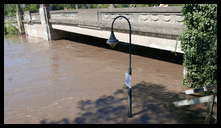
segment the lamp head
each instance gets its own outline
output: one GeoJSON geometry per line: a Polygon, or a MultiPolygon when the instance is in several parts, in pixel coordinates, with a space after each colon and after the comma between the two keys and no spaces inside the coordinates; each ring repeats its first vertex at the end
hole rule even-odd
{"type": "Polygon", "coordinates": [[[116,38],[112,30],[111,33],[110,37],[107,41],[106,43],[109,44],[112,48],[115,47],[118,42],[119,42],[116,38]]]}

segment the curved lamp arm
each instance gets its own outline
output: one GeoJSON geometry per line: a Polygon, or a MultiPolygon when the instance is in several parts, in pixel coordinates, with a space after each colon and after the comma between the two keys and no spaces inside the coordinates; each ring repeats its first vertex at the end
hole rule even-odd
{"type": "Polygon", "coordinates": [[[128,18],[124,16],[118,16],[116,17],[115,17],[112,23],[111,27],[111,31],[113,31],[113,25],[116,19],[121,18],[127,19],[125,20],[127,21],[129,25],[129,30],[131,34],[131,26],[130,22],[128,18]]]}
{"type": "Polygon", "coordinates": [[[114,33],[113,29],[114,21],[115,23],[116,19],[121,18],[123,18],[128,22],[129,26],[129,72],[127,72],[131,75],[132,74],[131,61],[131,26],[130,22],[128,18],[124,16],[118,16],[115,18],[114,19],[111,26],[111,33],[114,33]]]}

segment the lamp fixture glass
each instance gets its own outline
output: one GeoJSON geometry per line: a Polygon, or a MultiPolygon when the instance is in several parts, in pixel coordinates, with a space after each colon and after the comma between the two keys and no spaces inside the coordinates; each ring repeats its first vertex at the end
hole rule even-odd
{"type": "Polygon", "coordinates": [[[113,31],[111,31],[111,33],[110,37],[107,41],[106,43],[110,45],[112,48],[116,46],[117,43],[118,45],[119,40],[117,40],[115,36],[113,31]]]}

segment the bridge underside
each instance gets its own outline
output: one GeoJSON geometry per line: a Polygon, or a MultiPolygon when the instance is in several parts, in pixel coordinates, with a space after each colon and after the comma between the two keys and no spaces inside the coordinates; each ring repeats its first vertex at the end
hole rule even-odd
{"type": "MultiPolygon", "coordinates": [[[[181,51],[180,41],[175,40],[171,39],[162,38],[146,36],[132,34],[132,44],[153,48],[170,51],[174,52],[183,53],[182,49],[181,51]]],[[[110,31],[100,29],[92,29],[79,27],[75,26],[67,25],[56,24],[52,24],[52,28],[56,30],[60,30],[74,33],[86,35],[92,36],[100,38],[108,39],[110,35],[110,31]]],[[[115,35],[118,40],[122,42],[128,43],[129,37],[129,33],[115,32],[115,35]]]]}

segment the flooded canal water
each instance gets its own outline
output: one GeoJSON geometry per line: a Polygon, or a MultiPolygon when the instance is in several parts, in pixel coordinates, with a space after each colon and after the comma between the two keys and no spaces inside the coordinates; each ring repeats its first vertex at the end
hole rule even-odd
{"type": "MultiPolygon", "coordinates": [[[[132,55],[132,81],[134,89],[133,94],[133,109],[134,117],[130,119],[127,118],[127,89],[123,86],[124,74],[128,69],[128,53],[120,51],[121,43],[116,49],[110,49],[108,45],[106,46],[105,42],[99,42],[91,41],[91,44],[96,43],[102,46],[90,45],[90,42],[86,43],[78,42],[71,40],[46,41],[37,38],[23,37],[4,37],[4,123],[182,123],[181,117],[178,118],[176,113],[168,106],[181,95],[178,94],[187,88],[182,87],[183,70],[183,66],[180,64],[139,55],[132,55]]],[[[176,112],[181,111],[178,108],[176,112]]],[[[137,50],[135,46],[133,50],[137,50]]],[[[187,122],[190,121],[185,118],[187,122]]]]}

